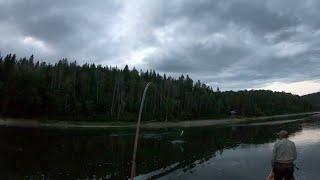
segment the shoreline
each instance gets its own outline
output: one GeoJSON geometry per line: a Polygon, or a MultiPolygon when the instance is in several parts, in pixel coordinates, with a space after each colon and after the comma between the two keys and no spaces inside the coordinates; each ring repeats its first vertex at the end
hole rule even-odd
{"type": "MultiPolygon", "coordinates": [[[[319,116],[320,112],[308,112],[306,113],[300,113],[277,115],[269,116],[265,116],[246,118],[233,118],[219,119],[197,120],[180,121],[170,122],[142,122],[141,128],[152,129],[170,128],[181,127],[185,128],[188,127],[199,127],[219,125],[230,124],[248,123],[253,122],[258,122],[266,120],[278,121],[284,120],[280,118],[289,118],[292,117],[305,115],[307,117],[297,118],[301,120],[312,116],[319,116]],[[278,117],[281,120],[276,120],[278,117]]],[[[125,123],[119,122],[119,125],[115,125],[115,122],[106,123],[92,122],[81,122],[59,121],[50,121],[42,122],[39,120],[28,120],[18,119],[4,118],[0,118],[0,127],[11,127],[34,128],[57,128],[61,129],[74,128],[95,129],[112,128],[134,128],[136,127],[135,123],[125,123]]]]}

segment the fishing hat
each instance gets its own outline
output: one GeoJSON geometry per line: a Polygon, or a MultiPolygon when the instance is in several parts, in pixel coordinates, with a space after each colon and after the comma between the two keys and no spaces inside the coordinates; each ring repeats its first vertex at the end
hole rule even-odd
{"type": "Polygon", "coordinates": [[[284,130],[282,130],[278,133],[276,133],[280,136],[278,137],[284,138],[282,137],[287,137],[288,136],[288,132],[284,130]]]}

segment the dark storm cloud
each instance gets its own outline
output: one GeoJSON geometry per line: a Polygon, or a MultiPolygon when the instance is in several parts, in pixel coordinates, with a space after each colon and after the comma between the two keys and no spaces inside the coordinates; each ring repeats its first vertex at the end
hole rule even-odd
{"type": "Polygon", "coordinates": [[[283,15],[279,12],[273,11],[267,7],[266,2],[254,2],[248,1],[244,2],[239,1],[231,4],[226,10],[223,15],[227,17],[227,19],[231,20],[235,23],[242,25],[240,26],[245,26],[254,31],[258,33],[261,33],[277,31],[283,28],[287,28],[298,24],[298,20],[295,16],[291,16],[283,15]]]}
{"type": "Polygon", "coordinates": [[[185,47],[179,52],[174,52],[167,50],[167,54],[162,56],[158,54],[150,61],[155,66],[161,71],[168,72],[179,72],[183,73],[187,72],[191,73],[204,72],[213,72],[217,73],[222,71],[226,68],[230,66],[240,58],[248,54],[250,50],[244,47],[230,46],[225,46],[219,47],[215,45],[201,44],[197,44],[189,47],[185,47]]]}
{"type": "Polygon", "coordinates": [[[13,36],[11,44],[1,45],[4,52],[9,50],[5,48],[13,44],[19,45],[24,38],[30,37],[35,41],[43,43],[43,48],[48,48],[52,49],[52,54],[44,53],[37,54],[37,49],[32,49],[36,52],[30,52],[29,49],[8,49],[21,55],[28,55],[32,54],[39,55],[43,58],[60,58],[66,56],[72,58],[79,58],[81,59],[90,57],[90,53],[95,54],[92,57],[100,53],[94,52],[86,52],[86,50],[91,48],[91,44],[98,39],[101,38],[96,36],[105,36],[104,31],[105,25],[109,25],[113,15],[117,12],[117,5],[111,1],[107,3],[103,1],[97,1],[91,4],[89,1],[48,1],[50,0],[38,1],[34,0],[28,1],[23,1],[18,0],[14,1],[1,1],[0,12],[5,15],[0,18],[1,26],[10,26],[14,31],[4,32],[8,34],[3,34],[4,38],[9,38],[13,36]],[[19,35],[21,41],[17,42],[19,35]]]}
{"type": "Polygon", "coordinates": [[[20,0],[0,0],[0,48],[3,53],[13,52],[21,56],[28,56],[32,54],[48,61],[55,61],[62,57],[76,59],[81,63],[90,61],[107,65],[115,65],[122,66],[126,64],[144,69],[155,69],[163,73],[178,74],[189,74],[195,79],[199,79],[210,85],[219,86],[224,89],[260,88],[271,82],[289,82],[320,80],[320,74],[318,70],[320,66],[319,58],[320,52],[320,3],[315,0],[302,1],[294,0],[276,0],[262,1],[240,0],[202,0],[198,1],[190,0],[175,0],[169,1],[155,0],[119,1],[115,0],[109,1],[98,0],[94,1],[77,0],[59,1],[44,0],[40,1],[32,0],[28,1],[20,0]]]}

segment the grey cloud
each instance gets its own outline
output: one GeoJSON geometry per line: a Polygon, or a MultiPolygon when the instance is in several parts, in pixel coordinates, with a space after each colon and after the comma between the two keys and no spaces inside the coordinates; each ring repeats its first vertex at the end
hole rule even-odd
{"type": "Polygon", "coordinates": [[[242,57],[247,55],[249,52],[247,48],[241,47],[221,47],[209,46],[204,48],[204,45],[195,45],[183,49],[181,55],[174,52],[170,52],[170,54],[163,56],[159,56],[153,57],[149,57],[154,60],[152,62],[151,60],[149,65],[155,67],[161,71],[168,72],[184,72],[193,73],[195,72],[218,73],[222,71],[229,66],[237,61],[242,57]]]}
{"type": "Polygon", "coordinates": [[[286,28],[294,26],[298,24],[298,19],[294,16],[288,16],[284,15],[280,12],[272,11],[272,9],[269,9],[264,2],[239,1],[237,1],[229,5],[231,6],[222,14],[235,23],[240,24],[246,26],[251,29],[257,33],[261,33],[277,31],[286,28]]]}
{"type": "Polygon", "coordinates": [[[110,1],[97,0],[93,1],[78,0],[60,1],[13,0],[0,2],[0,50],[5,53],[17,53],[21,56],[28,56],[32,54],[48,61],[53,61],[63,57],[77,59],[81,64],[87,61],[115,65],[129,62],[137,68],[148,69],[152,68],[162,73],[177,74],[188,74],[192,77],[214,86],[218,85],[223,89],[240,89],[258,87],[274,81],[280,81],[289,82],[320,79],[319,69],[320,65],[319,57],[320,53],[320,19],[318,15],[320,8],[320,2],[313,0],[307,2],[296,0],[286,0],[282,1],[274,0],[267,1],[233,0],[228,1],[218,0],[213,1],[209,0],[196,1],[192,0],[174,0],[170,1],[156,0],[118,1],[114,0],[110,1]],[[28,44],[23,43],[26,37],[32,37],[35,42],[28,44]],[[52,49],[51,53],[37,46],[45,46],[52,49]]]}
{"type": "MultiPolygon", "coordinates": [[[[48,56],[46,57],[59,59],[59,58],[64,57],[77,58],[82,59],[90,57],[90,55],[86,55],[86,50],[90,49],[89,45],[94,43],[97,39],[104,38],[105,25],[111,25],[109,24],[104,24],[108,19],[112,19],[118,8],[112,1],[104,2],[106,1],[98,1],[95,3],[91,3],[87,1],[37,1],[34,0],[30,1],[13,1],[0,7],[0,11],[5,12],[6,16],[0,18],[0,22],[5,22],[10,24],[16,28],[20,33],[21,38],[26,37],[32,37],[42,41],[56,50],[56,56],[48,56]]],[[[100,54],[94,51],[93,51],[87,54],[100,54]]],[[[26,56],[26,51],[21,54],[26,56]]],[[[29,52],[30,55],[35,52],[29,52]]],[[[2,36],[10,36],[10,34],[2,36]]],[[[15,44],[19,42],[11,42],[15,44]]],[[[103,56],[98,57],[102,58],[103,56]]]]}

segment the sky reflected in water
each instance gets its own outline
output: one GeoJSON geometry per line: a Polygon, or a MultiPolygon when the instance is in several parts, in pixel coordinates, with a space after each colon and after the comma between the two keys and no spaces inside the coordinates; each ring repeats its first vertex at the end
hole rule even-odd
{"type": "MultiPolygon", "coordinates": [[[[177,169],[159,178],[160,179],[217,179],[262,179],[266,178],[271,169],[271,157],[274,141],[260,144],[242,143],[237,146],[237,147],[225,149],[221,152],[215,152],[212,157],[205,161],[196,160],[192,168],[185,168],[185,167],[177,169]]],[[[318,153],[320,150],[320,139],[319,122],[300,122],[302,129],[291,134],[289,139],[296,143],[298,153],[298,157],[296,164],[299,170],[295,169],[295,175],[297,179],[316,179],[320,176],[318,166],[318,162],[320,162],[320,157],[318,153]]],[[[152,178],[147,174],[140,176],[141,179],[152,178]]],[[[282,128],[294,126],[294,124],[283,124],[282,128]]]]}
{"type": "MultiPolygon", "coordinates": [[[[296,142],[298,151],[297,166],[301,169],[295,172],[297,179],[316,179],[320,174],[318,166],[320,159],[320,134],[319,130],[320,126],[318,121],[286,121],[281,124],[267,123],[252,125],[248,124],[191,128],[180,128],[152,130],[142,129],[137,154],[137,179],[244,179],[264,179],[270,171],[272,147],[277,138],[276,133],[285,128],[290,133],[290,139],[296,142]]],[[[4,155],[0,162],[0,179],[79,179],[128,179],[130,172],[134,134],[134,129],[110,129],[98,130],[76,129],[56,129],[16,128],[0,127],[0,153],[4,155]]]]}

